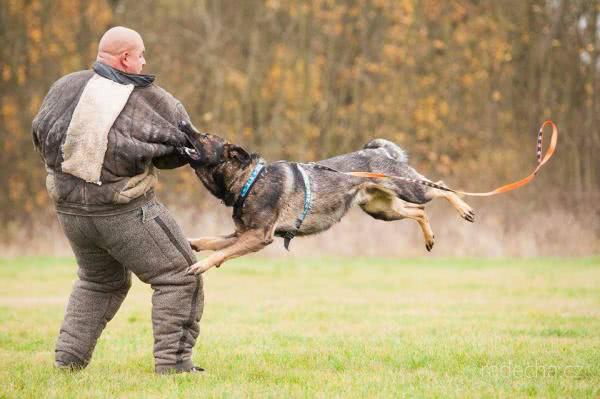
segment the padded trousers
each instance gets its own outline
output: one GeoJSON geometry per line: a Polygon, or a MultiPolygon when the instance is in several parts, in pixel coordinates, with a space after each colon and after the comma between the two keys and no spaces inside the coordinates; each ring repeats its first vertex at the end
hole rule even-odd
{"type": "Polygon", "coordinates": [[[153,291],[152,302],[152,318],[154,342],[155,371],[159,373],[188,370],[192,367],[191,355],[199,332],[199,323],[203,312],[204,300],[202,276],[187,275],[186,269],[197,260],[186,238],[166,208],[155,198],[140,208],[113,216],[86,216],[58,213],[59,221],[76,257],[78,268],[78,279],[75,283],[68,303],[56,346],[55,357],[57,366],[83,368],[89,363],[96,343],[107,323],[115,316],[131,285],[131,271],[144,283],[150,284],[153,291]]]}

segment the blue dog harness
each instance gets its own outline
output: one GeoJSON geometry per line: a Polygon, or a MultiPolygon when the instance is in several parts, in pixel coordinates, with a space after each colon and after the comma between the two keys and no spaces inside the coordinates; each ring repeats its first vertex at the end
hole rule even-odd
{"type": "Polygon", "coordinates": [[[247,196],[251,188],[257,179],[264,167],[264,163],[265,162],[261,161],[256,165],[248,179],[242,188],[241,192],[240,193],[240,197],[244,198],[244,200],[247,196]]]}
{"type": "MultiPolygon", "coordinates": [[[[296,166],[302,177],[304,185],[304,201],[303,210],[296,220],[294,224],[296,231],[287,231],[281,235],[284,239],[284,246],[288,251],[290,242],[294,237],[296,233],[300,228],[304,220],[310,211],[312,203],[312,194],[310,180],[309,176],[301,164],[295,163],[296,166]]],[[[265,168],[265,163],[261,159],[254,168],[249,177],[243,186],[234,204],[234,217],[238,218],[241,217],[243,205],[255,182],[258,180],[265,168]]]]}
{"type": "Polygon", "coordinates": [[[234,208],[234,217],[238,218],[241,216],[243,205],[250,191],[254,184],[258,179],[264,169],[265,165],[264,161],[260,160],[256,165],[241,190],[233,206],[234,208]]]}
{"type": "Polygon", "coordinates": [[[286,231],[282,236],[284,239],[284,246],[289,252],[289,247],[290,241],[294,238],[296,233],[300,228],[304,220],[308,214],[311,208],[312,202],[312,194],[309,175],[308,175],[303,167],[298,163],[295,164],[302,177],[304,185],[304,204],[302,213],[298,217],[295,222],[296,232],[290,231],[286,231]]]}

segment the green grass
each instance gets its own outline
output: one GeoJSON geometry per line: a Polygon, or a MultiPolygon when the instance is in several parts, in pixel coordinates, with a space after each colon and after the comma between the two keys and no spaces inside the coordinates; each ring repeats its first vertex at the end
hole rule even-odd
{"type": "Polygon", "coordinates": [[[24,258],[0,260],[0,397],[64,398],[77,397],[326,397],[598,397],[600,393],[600,257],[583,259],[531,259],[519,260],[427,259],[409,260],[358,258],[264,260],[259,258],[244,258],[209,271],[205,277],[206,304],[194,361],[208,370],[204,375],[155,376],[153,372],[150,289],[137,280],[122,308],[102,335],[89,368],[76,374],[53,370],[53,348],[77,265],[69,258],[24,258]]]}

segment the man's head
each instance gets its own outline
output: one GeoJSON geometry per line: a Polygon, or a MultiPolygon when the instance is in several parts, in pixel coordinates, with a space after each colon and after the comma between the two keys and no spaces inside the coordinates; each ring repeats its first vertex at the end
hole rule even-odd
{"type": "Polygon", "coordinates": [[[144,53],[145,49],[143,41],[140,35],[135,31],[124,27],[118,26],[110,29],[103,35],[100,41],[98,50],[97,61],[101,62],[121,71],[128,73],[140,74],[145,63],[144,53]]]}

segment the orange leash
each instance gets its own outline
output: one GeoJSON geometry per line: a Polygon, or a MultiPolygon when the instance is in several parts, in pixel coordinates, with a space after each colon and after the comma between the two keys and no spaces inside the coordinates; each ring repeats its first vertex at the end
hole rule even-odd
{"type": "Polygon", "coordinates": [[[532,181],[542,167],[553,155],[556,149],[557,144],[558,130],[556,125],[550,120],[546,120],[542,125],[539,131],[538,136],[536,152],[536,156],[538,164],[534,171],[526,177],[518,181],[504,185],[488,192],[465,192],[451,189],[426,180],[413,179],[399,176],[389,176],[382,173],[374,172],[340,172],[345,174],[359,177],[376,178],[388,178],[401,180],[413,183],[417,183],[438,189],[468,196],[490,196],[514,190],[527,184],[532,181]],[[542,159],[543,130],[547,125],[552,125],[552,134],[550,144],[542,159]]]}

